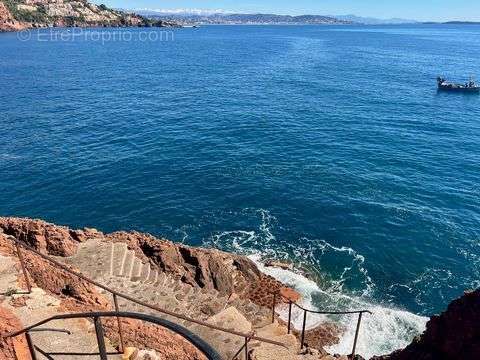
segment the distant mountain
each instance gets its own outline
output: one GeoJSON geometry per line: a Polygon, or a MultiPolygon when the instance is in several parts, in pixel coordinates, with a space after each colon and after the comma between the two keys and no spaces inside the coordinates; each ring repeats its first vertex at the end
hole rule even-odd
{"type": "Polygon", "coordinates": [[[404,19],[399,18],[383,19],[368,17],[362,17],[354,15],[335,15],[334,17],[340,20],[348,21],[354,23],[369,25],[395,24],[413,24],[418,22],[414,20],[404,19]]]}
{"type": "Polygon", "coordinates": [[[449,21],[447,22],[443,22],[442,24],[466,25],[480,25],[480,22],[472,21],[449,21]]]}
{"type": "Polygon", "coordinates": [[[310,24],[314,25],[321,24],[351,24],[351,21],[339,19],[330,16],[316,15],[304,15],[298,16],[267,14],[246,14],[212,13],[195,13],[181,12],[177,11],[173,12],[150,10],[130,10],[138,14],[153,19],[165,21],[171,21],[186,24],[310,24]]]}

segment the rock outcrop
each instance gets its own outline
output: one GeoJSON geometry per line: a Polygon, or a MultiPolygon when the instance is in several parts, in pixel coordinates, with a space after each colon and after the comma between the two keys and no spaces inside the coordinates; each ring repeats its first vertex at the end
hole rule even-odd
{"type": "Polygon", "coordinates": [[[104,234],[96,229],[86,228],[79,230],[74,230],[64,226],[59,226],[40,220],[21,218],[0,217],[0,231],[17,239],[24,242],[38,251],[47,255],[65,257],[72,256],[77,251],[79,244],[91,239],[98,239],[104,242],[125,243],[142,261],[150,263],[152,267],[161,272],[165,273],[186,284],[208,290],[212,289],[217,291],[222,295],[230,296],[232,301],[236,298],[248,299],[260,306],[271,307],[273,299],[273,293],[277,293],[276,302],[297,301],[301,298],[296,291],[286,286],[272,277],[260,272],[255,263],[245,256],[228,253],[215,249],[197,248],[171,242],[165,239],[160,239],[148,234],[136,232],[116,232],[109,234],[104,234]]]}
{"type": "Polygon", "coordinates": [[[31,359],[26,341],[26,340],[23,336],[10,339],[5,339],[1,338],[1,336],[14,331],[21,330],[23,327],[20,321],[15,316],[12,312],[0,306],[0,360],[14,359],[18,359],[29,360],[31,359]]]}
{"type": "Polygon", "coordinates": [[[174,23],[158,20],[151,20],[141,16],[111,9],[103,5],[92,4],[85,0],[0,0],[0,31],[14,31],[29,28],[56,27],[68,27],[135,26],[174,26],[174,23]]]}
{"type": "Polygon", "coordinates": [[[459,299],[453,301],[448,307],[446,311],[438,316],[433,316],[427,324],[425,332],[414,340],[410,345],[403,349],[386,356],[372,358],[372,360],[453,360],[480,359],[480,288],[475,291],[466,292],[464,296],[459,299]]]}
{"type": "Polygon", "coordinates": [[[0,1],[0,31],[17,31],[22,30],[28,27],[28,24],[17,21],[10,12],[3,2],[0,1]]]}
{"type": "Polygon", "coordinates": [[[75,253],[78,243],[98,236],[102,236],[102,234],[93,229],[75,230],[71,230],[66,227],[54,225],[41,220],[37,220],[16,218],[10,218],[0,217],[0,227],[6,235],[10,235],[19,240],[23,241],[35,249],[47,255],[62,256],[70,256],[75,253]]]}
{"type": "MultiPolygon", "coordinates": [[[[130,249],[135,251],[137,256],[154,266],[160,271],[170,274],[187,284],[207,289],[214,289],[223,294],[248,298],[259,305],[270,306],[273,299],[272,293],[276,292],[295,301],[299,300],[300,295],[273,278],[260,272],[255,264],[247,257],[228,253],[214,249],[194,248],[138,232],[116,232],[106,235],[96,229],[86,228],[79,230],[72,230],[67,227],[56,225],[40,220],[0,217],[0,228],[4,233],[22,241],[44,254],[63,257],[73,255],[77,250],[79,243],[92,239],[100,239],[106,241],[126,243],[130,249]]],[[[282,297],[278,296],[277,302],[282,301],[282,297]]]]}
{"type": "Polygon", "coordinates": [[[194,248],[174,243],[164,239],[159,239],[150,235],[136,232],[117,232],[106,235],[106,240],[127,243],[129,248],[135,251],[136,255],[158,267],[162,271],[173,275],[177,278],[190,285],[210,289],[214,289],[224,294],[238,293],[244,295],[250,284],[254,284],[263,276],[254,263],[245,257],[227,253],[213,249],[194,248]]]}
{"type": "MultiPolygon", "coordinates": [[[[104,236],[109,241],[127,243],[129,248],[135,251],[136,255],[156,266],[159,270],[173,275],[178,279],[190,285],[208,289],[214,289],[223,294],[248,298],[260,306],[271,306],[273,299],[273,292],[280,293],[296,302],[300,299],[300,295],[292,289],[286,287],[280,282],[271,277],[260,272],[254,262],[244,256],[228,253],[214,249],[196,248],[174,243],[164,239],[159,239],[150,235],[137,232],[117,232],[104,236]]],[[[279,295],[276,302],[283,301],[279,295]]]]}

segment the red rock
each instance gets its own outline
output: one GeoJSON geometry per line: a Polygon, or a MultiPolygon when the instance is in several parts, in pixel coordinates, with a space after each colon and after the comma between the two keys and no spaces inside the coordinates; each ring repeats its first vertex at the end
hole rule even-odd
{"type": "Polygon", "coordinates": [[[8,9],[1,0],[0,2],[0,32],[3,31],[17,31],[22,30],[27,28],[29,24],[23,23],[16,21],[8,9]]]}
{"type": "MultiPolygon", "coordinates": [[[[131,319],[121,319],[122,327],[125,344],[128,346],[134,345],[137,349],[149,349],[154,350],[159,354],[161,359],[170,360],[206,360],[206,357],[196,348],[182,337],[162,327],[131,319]]],[[[106,336],[115,343],[119,343],[118,326],[116,319],[104,319],[103,323],[106,336]]]]}
{"type": "Polygon", "coordinates": [[[297,302],[301,299],[301,295],[299,293],[292,289],[287,287],[283,287],[279,289],[280,294],[285,302],[291,301],[293,302],[297,302]]]}
{"type": "Polygon", "coordinates": [[[5,234],[13,236],[17,239],[24,242],[39,251],[46,254],[58,256],[69,256],[74,254],[78,246],[79,241],[72,236],[70,230],[66,227],[54,225],[41,220],[36,220],[20,218],[10,218],[0,217],[0,228],[5,234]]]}
{"type": "Polygon", "coordinates": [[[0,360],[20,359],[25,360],[31,360],[31,359],[27,344],[24,336],[20,336],[13,338],[5,339],[1,336],[10,332],[22,329],[23,327],[20,322],[15,316],[15,315],[5,308],[0,307],[0,360]]]}
{"type": "Polygon", "coordinates": [[[160,270],[170,274],[189,285],[218,290],[221,294],[230,295],[235,293],[242,298],[248,297],[258,304],[270,306],[272,301],[272,292],[277,291],[286,285],[260,272],[255,264],[249,259],[243,256],[228,253],[213,249],[195,248],[186,246],[138,232],[117,232],[106,235],[95,229],[72,230],[67,227],[54,225],[40,220],[17,218],[0,218],[0,230],[26,243],[42,253],[58,256],[69,256],[75,253],[79,243],[92,238],[98,238],[106,241],[123,242],[141,258],[160,270]]]}
{"type": "Polygon", "coordinates": [[[129,248],[135,251],[138,256],[149,262],[160,270],[170,274],[190,285],[211,289],[215,289],[224,294],[236,293],[240,296],[246,296],[250,287],[256,284],[262,275],[254,263],[246,257],[227,253],[214,249],[195,248],[182,245],[163,239],[159,239],[150,235],[136,232],[116,232],[106,235],[106,240],[127,243],[129,248]]]}
{"type": "Polygon", "coordinates": [[[477,289],[450,303],[446,311],[438,316],[433,316],[427,324],[425,332],[404,349],[395,352],[389,355],[372,358],[378,360],[409,360],[413,359],[424,360],[453,360],[480,359],[480,289],[477,289]]]}
{"type": "MultiPolygon", "coordinates": [[[[305,344],[309,347],[322,351],[324,347],[331,346],[337,344],[340,340],[341,335],[346,330],[334,323],[326,322],[312,329],[306,330],[305,335],[305,344]]],[[[301,338],[301,333],[297,330],[293,330],[293,334],[299,339],[301,338]]]]}
{"type": "Polygon", "coordinates": [[[293,265],[288,263],[277,261],[268,261],[264,263],[266,267],[274,267],[279,268],[285,270],[293,270],[293,265]]]}

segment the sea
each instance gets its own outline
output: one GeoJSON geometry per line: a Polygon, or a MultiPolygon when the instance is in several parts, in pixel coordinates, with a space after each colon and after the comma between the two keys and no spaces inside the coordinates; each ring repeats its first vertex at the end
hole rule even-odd
{"type": "MultiPolygon", "coordinates": [[[[301,292],[303,306],[319,310],[371,310],[362,320],[358,352],[367,358],[403,347],[424,330],[428,317],[443,311],[451,300],[480,285],[480,96],[437,92],[436,77],[441,75],[452,81],[464,82],[480,73],[480,25],[401,25],[393,26],[209,26],[179,29],[48,29],[0,34],[0,215],[32,217],[77,228],[94,227],[102,231],[137,230],[194,246],[212,247],[247,255],[265,271],[301,292]],[[268,269],[261,264],[271,258],[295,264],[293,270],[268,269]]],[[[351,350],[357,317],[308,315],[308,329],[324,321],[337,321],[345,329],[340,341],[328,350],[347,355],[351,350]]],[[[301,314],[293,313],[296,326],[301,326],[301,314]]]]}

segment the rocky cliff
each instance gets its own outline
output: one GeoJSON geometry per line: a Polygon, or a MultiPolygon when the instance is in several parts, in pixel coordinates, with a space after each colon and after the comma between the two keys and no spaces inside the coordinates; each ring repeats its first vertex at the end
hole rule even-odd
{"type": "Polygon", "coordinates": [[[20,22],[15,19],[3,2],[0,1],[0,31],[15,31],[24,29],[27,25],[20,22]]]}
{"type": "Polygon", "coordinates": [[[54,27],[88,27],[111,26],[115,27],[120,26],[173,26],[173,23],[162,21],[154,21],[138,15],[123,12],[111,9],[103,5],[97,5],[90,3],[85,0],[0,0],[0,31],[13,31],[31,28],[54,27]]]}
{"type": "Polygon", "coordinates": [[[427,324],[425,332],[404,349],[395,352],[387,356],[377,357],[373,360],[467,360],[480,359],[480,288],[475,291],[466,292],[464,296],[459,299],[453,301],[448,307],[446,311],[438,316],[433,316],[427,324]]]}
{"type": "Polygon", "coordinates": [[[74,230],[64,226],[59,226],[40,220],[0,217],[0,230],[7,234],[25,242],[32,247],[45,254],[64,257],[74,255],[80,243],[93,239],[99,239],[106,242],[119,242],[126,243],[129,249],[134,250],[137,256],[160,271],[171,275],[186,284],[206,289],[212,289],[229,296],[233,294],[242,298],[247,298],[260,305],[270,306],[273,298],[271,292],[280,292],[293,300],[297,300],[299,295],[276,280],[260,272],[255,264],[246,257],[213,249],[197,248],[174,243],[165,239],[160,239],[148,234],[136,232],[116,232],[109,234],[104,234],[96,229],[88,228],[74,230]]]}

